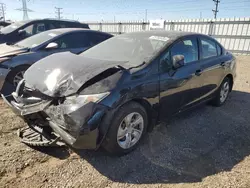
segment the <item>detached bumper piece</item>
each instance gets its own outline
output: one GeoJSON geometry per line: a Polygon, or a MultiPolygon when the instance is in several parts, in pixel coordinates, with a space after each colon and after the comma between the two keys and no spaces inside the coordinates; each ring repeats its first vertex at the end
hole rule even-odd
{"type": "Polygon", "coordinates": [[[61,142],[59,137],[53,134],[49,134],[44,131],[41,127],[36,126],[32,127],[27,126],[18,130],[18,135],[22,143],[25,143],[26,145],[33,146],[50,146],[52,147],[63,146],[66,144],[62,142],[61,142]]]}

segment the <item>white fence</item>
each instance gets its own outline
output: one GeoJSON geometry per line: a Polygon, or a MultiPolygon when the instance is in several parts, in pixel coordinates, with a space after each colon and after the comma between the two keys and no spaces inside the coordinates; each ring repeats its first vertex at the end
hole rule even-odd
{"type": "MultiPolygon", "coordinates": [[[[233,18],[235,19],[224,19],[210,20],[206,19],[198,20],[187,20],[169,21],[165,21],[165,30],[174,30],[181,31],[196,32],[205,34],[210,35],[217,39],[225,48],[235,53],[243,53],[250,54],[250,18],[237,18],[239,19],[233,18]]],[[[145,30],[149,30],[149,22],[142,22],[136,21],[138,22],[132,21],[134,22],[116,22],[88,23],[91,29],[98,30],[115,34],[119,34],[128,32],[132,32],[145,30]]]]}

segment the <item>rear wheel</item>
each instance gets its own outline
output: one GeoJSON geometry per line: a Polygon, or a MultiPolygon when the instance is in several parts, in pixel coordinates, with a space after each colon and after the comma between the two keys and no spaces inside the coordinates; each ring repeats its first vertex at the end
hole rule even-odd
{"type": "Polygon", "coordinates": [[[230,80],[227,76],[223,81],[218,91],[217,92],[216,96],[212,102],[212,105],[217,106],[218,106],[218,107],[223,105],[226,101],[230,92],[231,84],[230,80]]]}
{"type": "Polygon", "coordinates": [[[109,153],[116,155],[122,155],[130,152],[137,147],[139,143],[144,135],[147,129],[148,120],[146,111],[145,110],[141,105],[135,102],[130,102],[130,103],[123,105],[117,112],[110,126],[110,128],[106,136],[103,146],[109,153]]]}

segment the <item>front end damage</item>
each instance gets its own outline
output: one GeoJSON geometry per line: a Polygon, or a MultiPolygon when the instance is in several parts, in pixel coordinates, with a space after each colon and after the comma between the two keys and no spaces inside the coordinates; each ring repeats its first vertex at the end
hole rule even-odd
{"type": "MultiPolygon", "coordinates": [[[[17,91],[13,93],[11,97],[5,98],[2,94],[2,97],[15,113],[24,119],[28,126],[19,131],[19,136],[22,142],[32,146],[50,146],[67,144],[74,148],[81,149],[96,149],[100,143],[99,130],[99,125],[100,125],[104,115],[110,108],[100,104],[99,104],[92,98],[96,96],[91,95],[91,99],[86,98],[86,94],[84,100],[81,96],[61,97],[53,97],[47,96],[40,92],[26,87],[24,80],[18,84],[17,91]]],[[[98,96],[97,100],[101,99],[110,93],[107,92],[98,96]]]]}
{"type": "Polygon", "coordinates": [[[109,61],[96,59],[92,59],[72,54],[68,52],[66,53],[54,54],[43,59],[32,65],[24,74],[24,79],[18,85],[16,91],[8,98],[2,97],[15,113],[22,117],[27,123],[29,127],[22,130],[19,135],[26,144],[33,145],[52,145],[63,142],[75,148],[84,149],[94,149],[98,147],[103,139],[109,127],[109,123],[113,112],[112,105],[115,101],[112,97],[110,93],[115,88],[125,72],[128,74],[127,69],[120,66],[120,64],[129,67],[128,61],[121,62],[119,61],[109,61]]]}

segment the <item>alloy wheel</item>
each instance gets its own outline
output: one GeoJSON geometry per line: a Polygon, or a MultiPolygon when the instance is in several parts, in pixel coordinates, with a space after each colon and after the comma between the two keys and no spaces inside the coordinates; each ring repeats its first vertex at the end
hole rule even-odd
{"type": "Polygon", "coordinates": [[[228,97],[230,87],[229,86],[229,82],[225,82],[222,86],[221,88],[220,95],[220,102],[223,103],[224,103],[227,98],[227,95],[228,97]]]}
{"type": "Polygon", "coordinates": [[[13,81],[13,85],[16,87],[18,84],[23,78],[25,71],[21,71],[19,72],[14,76],[13,81]]]}
{"type": "Polygon", "coordinates": [[[119,126],[117,134],[117,141],[120,147],[124,149],[128,149],[134,146],[140,139],[142,135],[144,128],[144,120],[141,114],[137,113],[138,112],[134,112],[129,114],[122,120],[122,121],[119,126]]]}

